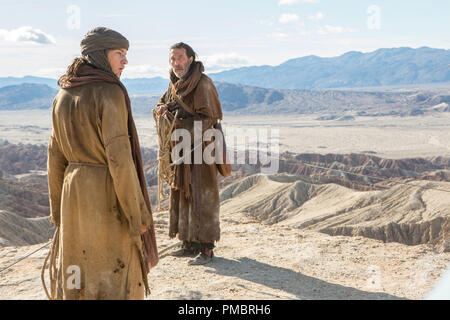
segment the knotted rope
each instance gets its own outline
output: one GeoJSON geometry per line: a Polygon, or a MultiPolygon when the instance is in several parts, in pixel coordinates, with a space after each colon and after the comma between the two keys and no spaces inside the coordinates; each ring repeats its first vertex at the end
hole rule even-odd
{"type": "Polygon", "coordinates": [[[171,137],[175,124],[178,113],[178,109],[176,112],[174,117],[170,112],[167,112],[162,115],[158,115],[154,109],[153,114],[159,144],[158,157],[158,211],[162,211],[161,203],[162,199],[166,199],[168,195],[164,193],[164,182],[169,184],[174,175],[174,168],[171,162],[171,150],[173,146],[172,144],[171,137]]]}
{"type": "Polygon", "coordinates": [[[58,269],[57,271],[56,261],[59,254],[59,227],[57,227],[53,238],[51,243],[51,247],[45,259],[41,272],[41,279],[43,286],[46,295],[49,300],[56,300],[56,291],[57,275],[58,269]],[[48,266],[49,271],[50,287],[50,294],[48,291],[47,287],[45,283],[45,270],[47,267],[47,262],[49,262],[49,268],[48,266]]]}

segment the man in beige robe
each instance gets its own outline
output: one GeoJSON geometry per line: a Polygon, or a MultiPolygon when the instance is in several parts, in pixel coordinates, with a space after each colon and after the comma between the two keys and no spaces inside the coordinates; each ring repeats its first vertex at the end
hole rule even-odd
{"type": "MultiPolygon", "coordinates": [[[[191,163],[174,164],[175,172],[171,185],[169,212],[170,219],[169,234],[171,238],[176,236],[183,241],[183,247],[173,255],[180,256],[187,256],[198,253],[197,257],[188,263],[194,265],[205,264],[211,261],[213,254],[214,243],[220,239],[220,225],[219,218],[220,204],[218,182],[218,171],[215,163],[207,164],[202,160],[200,164],[194,164],[193,136],[194,120],[202,123],[202,133],[216,125],[218,121],[222,119],[222,111],[217,91],[211,79],[203,73],[204,69],[203,64],[199,61],[195,61],[195,53],[191,47],[184,43],[177,43],[170,48],[170,60],[172,68],[170,72],[170,82],[168,90],[159,100],[155,112],[160,115],[166,112],[174,114],[178,111],[175,128],[182,128],[187,130],[191,133],[192,151],[191,163]]],[[[209,142],[203,142],[201,150],[202,152],[209,142]]]]}
{"type": "Polygon", "coordinates": [[[54,100],[52,111],[53,129],[48,148],[48,176],[51,213],[51,221],[59,227],[59,253],[55,287],[50,298],[61,299],[144,299],[144,289],[148,294],[147,271],[158,262],[152,216],[142,172],[142,163],[136,131],[131,113],[129,98],[119,78],[127,62],[128,41],[121,34],[106,28],[96,28],[88,33],[81,43],[82,57],[75,60],[58,82],[61,88],[54,100]],[[144,233],[150,235],[151,242],[143,243],[144,233]]]}

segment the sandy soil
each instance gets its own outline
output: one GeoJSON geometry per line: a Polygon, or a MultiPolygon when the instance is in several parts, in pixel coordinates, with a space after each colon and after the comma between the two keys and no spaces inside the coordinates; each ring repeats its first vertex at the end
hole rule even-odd
{"type": "MultiPolygon", "coordinates": [[[[321,121],[315,120],[319,115],[277,116],[235,116],[228,114],[224,115],[223,128],[233,130],[253,129],[262,134],[264,129],[279,129],[280,152],[289,151],[297,153],[350,153],[375,152],[377,156],[396,159],[401,158],[435,156],[450,156],[450,114],[444,113],[439,113],[435,115],[416,117],[357,117],[351,121],[321,121]]],[[[51,129],[51,113],[47,110],[29,110],[25,111],[0,111],[0,137],[14,143],[47,144],[51,129]]],[[[157,147],[153,118],[149,116],[134,115],[142,147],[157,147]]],[[[247,148],[236,141],[237,149],[247,148]]]]}
{"type": "MultiPolygon", "coordinates": [[[[429,245],[408,246],[396,243],[384,243],[380,241],[359,237],[330,236],[315,232],[306,232],[286,226],[269,226],[258,223],[241,214],[226,214],[221,219],[222,239],[217,246],[214,259],[210,264],[203,266],[191,266],[187,264],[189,257],[183,258],[173,257],[168,254],[162,255],[160,263],[151,271],[149,278],[152,294],[146,299],[414,299],[421,299],[432,287],[450,261],[450,253],[436,253],[429,245]]],[[[47,249],[43,249],[0,275],[0,299],[46,299],[40,280],[40,271],[47,249]]],[[[36,245],[27,247],[8,247],[0,249],[0,266],[6,266],[43,245],[36,245]]],[[[160,250],[176,242],[167,237],[167,211],[154,214],[157,227],[158,244],[160,250]]]]}
{"type": "Polygon", "coordinates": [[[441,113],[437,116],[409,117],[357,117],[351,121],[316,121],[317,115],[301,116],[246,116],[236,117],[224,115],[224,128],[251,128],[259,130],[265,128],[278,129],[280,137],[280,152],[289,151],[296,153],[356,153],[375,152],[377,156],[394,159],[414,157],[441,156],[450,156],[450,114],[441,113]]]}

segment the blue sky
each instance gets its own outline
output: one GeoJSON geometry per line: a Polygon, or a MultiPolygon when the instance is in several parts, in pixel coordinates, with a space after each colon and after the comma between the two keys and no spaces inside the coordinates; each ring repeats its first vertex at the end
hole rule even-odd
{"type": "Polygon", "coordinates": [[[379,48],[407,46],[416,47],[427,46],[446,49],[450,49],[450,0],[393,0],[389,1],[343,0],[224,0],[120,1],[79,0],[65,1],[0,1],[0,57],[3,63],[0,72],[0,77],[30,75],[56,77],[62,73],[73,58],[79,55],[79,43],[86,32],[96,26],[107,26],[120,32],[130,40],[129,64],[124,73],[124,77],[137,77],[168,76],[168,49],[174,42],[183,41],[191,44],[205,64],[207,72],[214,72],[247,65],[277,65],[289,59],[313,54],[324,57],[336,56],[348,51],[370,52],[379,48]]]}

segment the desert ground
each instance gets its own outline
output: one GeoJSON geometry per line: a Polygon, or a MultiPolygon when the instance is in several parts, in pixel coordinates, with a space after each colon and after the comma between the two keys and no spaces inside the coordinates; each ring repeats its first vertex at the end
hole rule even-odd
{"type": "MultiPolygon", "coordinates": [[[[407,246],[399,243],[387,243],[362,237],[331,236],[317,232],[300,231],[295,228],[284,226],[268,226],[248,218],[241,214],[227,214],[222,217],[222,239],[218,244],[213,262],[205,266],[188,266],[187,261],[191,258],[178,258],[162,254],[160,262],[149,274],[149,281],[152,294],[146,299],[352,299],[421,299],[430,291],[436,280],[442,274],[450,260],[450,254],[436,252],[428,245],[407,246]]],[[[0,277],[0,299],[46,299],[41,283],[40,272],[47,249],[36,253],[26,260],[20,262],[0,277]]],[[[42,244],[24,247],[6,247],[0,250],[0,265],[4,266],[42,246],[42,244]]],[[[157,229],[160,249],[176,242],[167,238],[167,212],[156,213],[157,229]]]]}
{"type": "MultiPolygon", "coordinates": [[[[221,239],[217,244],[214,261],[205,266],[187,266],[188,258],[177,258],[163,253],[159,264],[148,274],[152,293],[147,299],[425,299],[450,264],[449,234],[440,232],[440,246],[426,242],[414,245],[397,242],[388,242],[356,234],[349,236],[323,231],[335,227],[348,226],[383,227],[392,222],[418,224],[450,217],[450,182],[444,181],[429,182],[417,181],[419,186],[403,188],[397,185],[386,191],[357,191],[332,184],[313,186],[291,175],[276,175],[269,177],[258,175],[239,179],[221,190],[221,239]],[[300,190],[314,190],[314,195],[304,201],[304,205],[299,203],[300,190]],[[269,214],[274,210],[284,219],[274,219],[269,214]],[[393,209],[387,216],[376,208],[393,209]],[[336,213],[344,213],[336,219],[336,213]],[[375,218],[373,212],[379,212],[375,218]],[[279,197],[272,199],[276,193],[279,197]]],[[[450,115],[446,113],[416,117],[360,117],[347,121],[319,121],[315,115],[301,116],[234,116],[225,114],[223,124],[225,129],[264,129],[279,130],[280,152],[289,151],[295,153],[365,153],[392,159],[420,157],[450,157],[450,115]]],[[[40,280],[40,271],[48,249],[44,248],[0,274],[0,299],[46,299],[40,280]]],[[[46,144],[51,130],[51,116],[49,111],[34,110],[30,111],[0,111],[0,138],[13,143],[46,144]]],[[[0,246],[0,270],[44,245],[44,243],[25,246],[0,246]]],[[[155,147],[157,143],[152,117],[136,115],[135,119],[142,146],[155,147]]],[[[168,238],[168,211],[157,212],[155,207],[154,214],[159,250],[178,242],[168,238]]]]}
{"type": "MultiPolygon", "coordinates": [[[[370,152],[382,157],[397,159],[415,157],[440,156],[450,156],[450,113],[438,113],[430,115],[423,116],[399,117],[386,116],[380,117],[367,117],[361,116],[349,121],[329,120],[315,120],[319,115],[242,116],[224,115],[223,126],[225,130],[249,130],[253,129],[257,132],[270,129],[274,136],[275,130],[279,130],[279,153],[286,151],[297,153],[363,153],[370,152]]],[[[13,143],[47,144],[51,129],[51,112],[47,110],[28,110],[24,111],[0,111],[0,137],[13,143]]],[[[154,126],[154,119],[149,115],[134,115],[142,147],[157,147],[157,142],[154,126]]]]}

